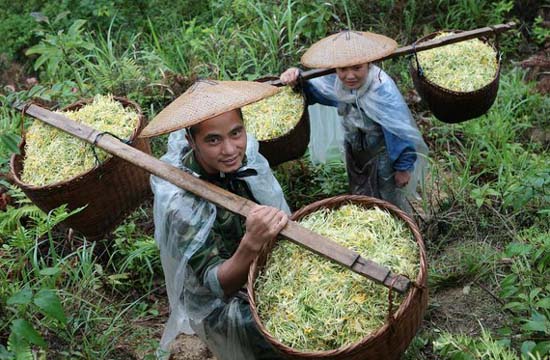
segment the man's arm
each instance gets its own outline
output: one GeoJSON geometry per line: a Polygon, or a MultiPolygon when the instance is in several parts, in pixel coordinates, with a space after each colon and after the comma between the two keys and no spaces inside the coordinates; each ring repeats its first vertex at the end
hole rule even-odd
{"type": "Polygon", "coordinates": [[[246,221],[246,232],[241,241],[235,253],[218,267],[217,276],[222,289],[225,295],[230,295],[242,287],[246,283],[250,265],[262,248],[264,244],[275,237],[287,225],[288,217],[284,212],[272,207],[258,205],[251,210],[246,221]]]}

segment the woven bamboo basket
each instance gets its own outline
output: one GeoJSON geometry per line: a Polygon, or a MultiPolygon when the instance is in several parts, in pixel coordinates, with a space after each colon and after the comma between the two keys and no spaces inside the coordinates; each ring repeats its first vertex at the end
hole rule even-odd
{"type": "Polygon", "coordinates": [[[391,289],[388,304],[388,316],[385,324],[375,331],[366,335],[363,339],[357,342],[334,350],[313,352],[298,351],[281,343],[268,332],[258,316],[254,291],[254,283],[265,264],[269,254],[277,240],[267,244],[251,266],[248,277],[248,292],[252,314],[260,330],[268,341],[286,357],[290,359],[329,359],[334,360],[399,359],[414,337],[421,324],[428,302],[427,277],[427,266],[424,242],[416,223],[405,213],[395,206],[385,201],[361,195],[343,195],[318,201],[300,209],[292,215],[291,219],[296,221],[309,214],[323,208],[336,208],[351,203],[360,205],[368,208],[376,206],[387,210],[393,215],[406,223],[419,247],[419,260],[420,264],[418,276],[412,281],[413,285],[397,309],[393,309],[391,289]]]}
{"type": "MultiPolygon", "coordinates": [[[[276,138],[267,140],[259,141],[259,151],[268,161],[272,167],[288,161],[297,159],[304,155],[308,146],[310,137],[310,129],[309,116],[307,108],[307,104],[304,96],[302,95],[304,99],[304,110],[298,122],[295,127],[285,134],[276,138]]],[[[264,77],[255,81],[263,82],[278,79],[275,77],[264,77]]]]}
{"type": "MultiPolygon", "coordinates": [[[[91,240],[98,239],[111,231],[133,210],[152,194],[149,183],[149,173],[115,156],[111,157],[99,165],[88,171],[67,180],[45,186],[36,186],[24,183],[20,177],[23,168],[24,152],[24,139],[20,145],[20,154],[13,155],[10,162],[10,169],[16,184],[22,189],[29,199],[46,213],[66,203],[69,210],[73,210],[85,206],[83,210],[65,220],[62,224],[79,232],[91,240]]],[[[130,139],[132,146],[146,153],[152,153],[147,139],[136,138],[144,125],[145,120],[140,108],[137,104],[125,98],[115,97],[125,107],[130,107],[139,114],[138,126],[134,131],[130,139]]],[[[75,110],[93,101],[93,99],[85,99],[65,107],[64,111],[75,110]]]]}
{"type": "MultiPolygon", "coordinates": [[[[466,121],[480,116],[486,113],[495,101],[498,92],[500,71],[501,62],[498,53],[498,46],[491,45],[487,38],[481,38],[481,40],[493,47],[497,53],[497,70],[495,76],[492,81],[483,87],[474,91],[468,92],[458,92],[444,88],[430,81],[423,75],[420,67],[412,59],[410,63],[409,70],[415,87],[421,98],[425,101],[435,117],[444,122],[449,123],[457,123],[466,121]]],[[[436,32],[425,36],[417,40],[415,44],[421,43],[432,39],[442,32],[436,32]]],[[[461,32],[457,30],[451,30],[456,33],[461,32]]]]}

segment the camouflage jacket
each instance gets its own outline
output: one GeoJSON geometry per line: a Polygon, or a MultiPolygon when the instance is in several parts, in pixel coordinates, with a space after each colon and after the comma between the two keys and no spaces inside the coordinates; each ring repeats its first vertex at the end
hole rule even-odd
{"type": "MultiPolygon", "coordinates": [[[[235,253],[245,232],[245,218],[237,214],[231,212],[221,207],[216,207],[216,218],[208,237],[203,247],[198,250],[190,259],[189,263],[199,279],[205,279],[214,275],[207,276],[209,270],[216,268],[219,264],[228,259],[235,253]]],[[[242,197],[249,199],[256,202],[246,182],[240,178],[235,176],[211,175],[207,174],[197,161],[192,150],[184,155],[182,163],[185,167],[195,173],[202,179],[242,197]]],[[[243,176],[254,176],[250,173],[247,173],[243,176]]],[[[246,158],[242,165],[246,165],[246,158]]],[[[189,229],[191,233],[194,229],[189,229]]]]}

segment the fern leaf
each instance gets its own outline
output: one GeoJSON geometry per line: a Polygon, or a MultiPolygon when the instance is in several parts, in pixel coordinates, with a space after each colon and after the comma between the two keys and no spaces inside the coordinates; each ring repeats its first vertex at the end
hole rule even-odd
{"type": "Polygon", "coordinates": [[[13,331],[8,338],[8,350],[14,354],[16,360],[33,360],[33,357],[30,345],[24,338],[18,335],[13,331]]]}

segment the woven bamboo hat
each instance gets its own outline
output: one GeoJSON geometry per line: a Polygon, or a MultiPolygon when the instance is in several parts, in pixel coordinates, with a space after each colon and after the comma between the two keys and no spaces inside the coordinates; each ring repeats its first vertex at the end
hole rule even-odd
{"type": "Polygon", "coordinates": [[[273,95],[281,89],[274,86],[259,82],[245,81],[226,81],[198,80],[189,89],[160,112],[141,132],[140,137],[151,137],[167,133],[194,125],[228,111],[233,110],[273,95]]]}
{"type": "Polygon", "coordinates": [[[356,65],[371,62],[384,57],[394,52],[397,47],[397,42],[386,36],[369,32],[362,32],[346,30],[322,39],[312,45],[304,54],[301,59],[302,65],[311,68],[337,68],[356,65]]]}

